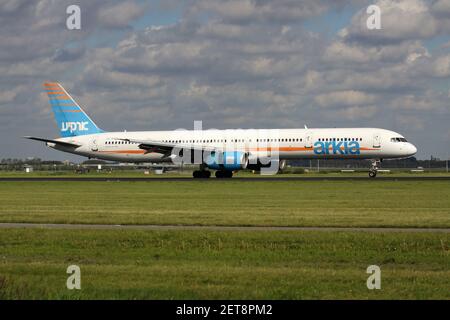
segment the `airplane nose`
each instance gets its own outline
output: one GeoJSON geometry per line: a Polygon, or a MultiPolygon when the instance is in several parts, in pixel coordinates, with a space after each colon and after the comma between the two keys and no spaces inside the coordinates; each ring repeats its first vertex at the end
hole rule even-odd
{"type": "Polygon", "coordinates": [[[412,156],[413,155],[417,153],[417,149],[414,145],[410,143],[408,147],[408,155],[412,156]]]}

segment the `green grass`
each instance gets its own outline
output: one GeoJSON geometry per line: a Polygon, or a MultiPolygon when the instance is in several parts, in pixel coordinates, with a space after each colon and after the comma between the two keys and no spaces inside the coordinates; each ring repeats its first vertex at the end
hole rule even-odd
{"type": "MultiPolygon", "coordinates": [[[[450,233],[410,232],[389,233],[302,231],[188,231],[6,229],[0,229],[0,299],[296,299],[450,299],[450,262],[449,251],[450,233]],[[66,290],[66,268],[72,264],[80,265],[82,274],[82,291],[66,290]],[[382,290],[368,290],[366,268],[374,263],[382,269],[382,290]]],[[[0,222],[157,224],[287,226],[450,227],[450,184],[446,181],[391,181],[373,180],[351,181],[225,181],[75,182],[0,182],[0,222]]]]}
{"type": "Polygon", "coordinates": [[[0,222],[82,223],[145,224],[231,225],[273,226],[361,226],[384,227],[450,227],[450,184],[446,181],[308,181],[234,181],[194,181],[114,182],[0,182],[0,222]]]}
{"type": "Polygon", "coordinates": [[[442,233],[415,233],[287,232],[164,231],[58,230],[5,229],[0,232],[0,298],[5,299],[170,299],[313,299],[317,298],[358,299],[450,299],[450,282],[449,235],[442,233]],[[71,263],[81,267],[81,290],[70,291],[65,288],[67,276],[66,269],[71,263]],[[381,266],[381,290],[368,290],[366,286],[366,268],[373,264],[381,266]]]}

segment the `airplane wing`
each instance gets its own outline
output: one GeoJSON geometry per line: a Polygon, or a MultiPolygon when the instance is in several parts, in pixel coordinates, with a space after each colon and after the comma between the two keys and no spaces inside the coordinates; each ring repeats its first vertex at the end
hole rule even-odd
{"type": "Polygon", "coordinates": [[[56,140],[43,138],[29,136],[25,136],[24,138],[33,140],[45,142],[52,143],[67,147],[71,147],[75,148],[80,147],[80,145],[73,143],[56,140]]]}
{"type": "Polygon", "coordinates": [[[137,144],[140,149],[146,150],[147,153],[153,152],[160,153],[164,154],[166,156],[170,156],[171,152],[172,152],[173,148],[185,149],[189,149],[193,151],[201,151],[218,152],[223,151],[222,148],[214,147],[210,147],[202,145],[196,144],[187,144],[169,143],[157,141],[147,140],[124,139],[120,138],[116,138],[116,140],[126,141],[137,144]]]}

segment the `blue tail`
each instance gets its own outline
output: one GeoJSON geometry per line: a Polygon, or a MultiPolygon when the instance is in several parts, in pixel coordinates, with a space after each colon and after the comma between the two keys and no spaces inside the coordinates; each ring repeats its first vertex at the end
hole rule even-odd
{"type": "Polygon", "coordinates": [[[67,137],[91,134],[105,132],[99,128],[82,109],[75,101],[59,83],[44,83],[44,88],[48,95],[49,99],[58,127],[60,131],[61,137],[67,137]]]}

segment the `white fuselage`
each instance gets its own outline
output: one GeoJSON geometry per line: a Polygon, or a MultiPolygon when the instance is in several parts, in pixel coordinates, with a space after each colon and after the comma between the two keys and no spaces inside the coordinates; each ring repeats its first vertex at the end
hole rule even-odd
{"type": "Polygon", "coordinates": [[[183,145],[202,146],[209,148],[219,148],[234,151],[244,151],[251,157],[267,156],[275,152],[280,160],[290,159],[327,158],[380,159],[404,158],[414,155],[417,151],[416,147],[405,140],[403,136],[395,132],[383,129],[371,128],[330,128],[328,129],[259,129],[237,130],[233,129],[225,130],[189,130],[130,132],[109,132],[56,139],[58,140],[77,144],[81,146],[75,149],[49,143],[47,145],[58,150],[68,152],[87,157],[122,162],[158,162],[171,160],[165,155],[155,152],[150,152],[139,148],[139,144],[121,140],[126,139],[144,141],[156,141],[183,145]]]}

